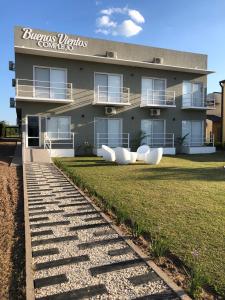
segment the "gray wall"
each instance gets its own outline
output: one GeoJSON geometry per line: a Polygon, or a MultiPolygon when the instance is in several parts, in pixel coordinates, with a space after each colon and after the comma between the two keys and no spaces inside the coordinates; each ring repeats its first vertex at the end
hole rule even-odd
{"type": "MultiPolygon", "coordinates": [[[[64,113],[58,113],[58,115],[67,115],[71,116],[72,122],[72,129],[76,134],[76,145],[80,144],[88,140],[93,146],[94,142],[94,117],[105,117],[104,106],[93,106],[92,103],[94,96],[94,72],[103,72],[123,74],[123,86],[130,88],[130,98],[131,106],[118,109],[118,114],[114,117],[119,118],[123,118],[123,133],[131,132],[131,140],[140,132],[141,124],[141,119],[146,119],[157,118],[166,120],[166,133],[175,133],[175,137],[181,136],[181,120],[200,120],[206,118],[206,112],[197,110],[181,110],[182,98],[182,84],[183,80],[187,80],[203,82],[206,87],[206,76],[200,76],[196,74],[157,70],[122,66],[89,62],[85,62],[67,59],[44,57],[34,55],[20,54],[17,53],[15,58],[16,66],[16,78],[20,78],[33,79],[33,65],[67,68],[68,83],[73,83],[73,91],[74,103],[72,107],[68,105],[64,113]],[[176,92],[176,108],[162,108],[160,117],[150,117],[150,108],[140,108],[141,94],[141,77],[143,76],[162,78],[166,78],[168,90],[176,92]]],[[[20,101],[17,102],[17,108],[22,108],[22,114],[23,120],[26,114],[38,114],[50,111],[51,109],[64,106],[61,104],[35,103],[35,99],[32,103],[20,101]]],[[[45,130],[43,125],[43,131],[45,130]]]]}

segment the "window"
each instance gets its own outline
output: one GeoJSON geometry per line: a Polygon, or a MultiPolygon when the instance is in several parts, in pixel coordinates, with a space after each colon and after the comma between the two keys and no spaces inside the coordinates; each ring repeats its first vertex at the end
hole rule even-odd
{"type": "Polygon", "coordinates": [[[141,97],[142,101],[147,103],[148,104],[162,104],[166,101],[165,100],[166,80],[164,79],[144,78],[142,78],[142,95],[141,97]]]}
{"type": "Polygon", "coordinates": [[[35,97],[40,98],[62,99],[66,99],[67,93],[67,75],[66,70],[62,69],[52,68],[39,67],[35,67],[34,69],[35,87],[35,97]]]}
{"type": "Polygon", "coordinates": [[[184,141],[184,145],[197,146],[202,146],[204,143],[204,122],[201,120],[183,120],[182,123],[182,137],[185,137],[184,141]]]}
{"type": "Polygon", "coordinates": [[[203,88],[203,84],[201,83],[193,83],[186,81],[184,81],[183,84],[183,107],[188,106],[200,107],[204,106],[203,88]]]}
{"type": "Polygon", "coordinates": [[[111,74],[95,73],[95,102],[112,103],[118,103],[122,102],[122,77],[121,75],[111,74]]]}
{"type": "Polygon", "coordinates": [[[97,147],[97,148],[101,148],[102,145],[107,145],[111,147],[114,147],[123,146],[122,124],[122,119],[118,119],[96,118],[95,123],[95,143],[97,147]]]}
{"type": "Polygon", "coordinates": [[[70,125],[71,121],[70,117],[51,117],[46,119],[47,134],[48,136],[49,137],[53,139],[69,139],[70,137],[70,125]]]}
{"type": "Polygon", "coordinates": [[[146,144],[150,146],[158,147],[159,146],[163,146],[165,143],[165,120],[142,120],[141,123],[141,130],[143,134],[144,138],[142,140],[142,144],[146,144]]]}

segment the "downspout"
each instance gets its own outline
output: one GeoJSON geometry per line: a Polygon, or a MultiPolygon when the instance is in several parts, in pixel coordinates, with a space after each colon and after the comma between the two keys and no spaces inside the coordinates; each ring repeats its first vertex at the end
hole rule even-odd
{"type": "Polygon", "coordinates": [[[225,80],[223,80],[219,82],[220,85],[222,90],[221,97],[221,115],[222,123],[221,138],[221,143],[223,143],[223,138],[224,124],[225,126],[224,121],[224,102],[223,104],[224,100],[224,88],[225,80]]]}

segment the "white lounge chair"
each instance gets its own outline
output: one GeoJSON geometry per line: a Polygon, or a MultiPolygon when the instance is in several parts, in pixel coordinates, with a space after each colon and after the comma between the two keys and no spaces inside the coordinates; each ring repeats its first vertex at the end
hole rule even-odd
{"type": "Polygon", "coordinates": [[[140,146],[137,150],[137,160],[145,160],[145,158],[146,154],[150,152],[150,147],[147,145],[144,145],[140,146]]]}
{"type": "Polygon", "coordinates": [[[130,152],[130,163],[135,163],[137,159],[137,152],[130,152]]]}
{"type": "Polygon", "coordinates": [[[114,162],[116,158],[115,151],[109,147],[105,145],[102,145],[102,155],[104,159],[104,160],[112,162],[114,162]]]}
{"type": "Polygon", "coordinates": [[[117,147],[116,149],[115,147],[116,162],[119,164],[129,164],[131,161],[131,155],[130,151],[129,151],[126,149],[121,147],[117,147]]]}
{"type": "Polygon", "coordinates": [[[163,148],[154,148],[156,149],[152,149],[146,154],[145,158],[145,162],[148,164],[156,165],[160,163],[161,160],[163,155],[163,148]]]}

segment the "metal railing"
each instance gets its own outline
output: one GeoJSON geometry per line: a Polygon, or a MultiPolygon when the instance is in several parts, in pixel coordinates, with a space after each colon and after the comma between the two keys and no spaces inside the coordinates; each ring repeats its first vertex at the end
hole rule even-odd
{"type": "Polygon", "coordinates": [[[174,134],[172,133],[153,133],[151,134],[146,134],[146,135],[142,140],[142,144],[146,144],[153,148],[155,147],[174,148],[174,134]]]}
{"type": "Polygon", "coordinates": [[[194,147],[211,146],[215,147],[214,146],[214,136],[212,133],[209,137],[201,136],[187,136],[183,143],[183,146],[194,147]]]}
{"type": "Polygon", "coordinates": [[[175,91],[156,90],[147,89],[146,92],[147,93],[142,94],[141,105],[144,106],[174,106],[174,107],[176,106],[175,99],[175,91]]]}
{"type": "Polygon", "coordinates": [[[130,138],[129,133],[123,133],[119,134],[115,133],[116,134],[108,133],[96,133],[96,148],[99,149],[104,145],[108,146],[112,148],[120,147],[129,148],[130,144],[130,138]]]}
{"type": "Polygon", "coordinates": [[[116,105],[121,104],[129,104],[130,98],[130,89],[126,87],[105,86],[102,86],[98,85],[95,89],[94,105],[95,104],[112,104],[116,105]]]}
{"type": "Polygon", "coordinates": [[[70,132],[45,132],[44,135],[44,149],[47,149],[51,151],[51,149],[62,149],[65,145],[70,148],[74,149],[74,133],[70,132]]]}
{"type": "Polygon", "coordinates": [[[16,97],[27,98],[31,98],[36,99],[34,98],[61,100],[73,100],[73,94],[72,83],[56,82],[43,81],[39,80],[20,79],[16,79],[16,97]]]}
{"type": "Polygon", "coordinates": [[[215,107],[215,97],[210,97],[202,95],[197,95],[193,93],[186,93],[188,94],[183,94],[182,105],[183,108],[197,108],[214,109],[215,107]]]}

